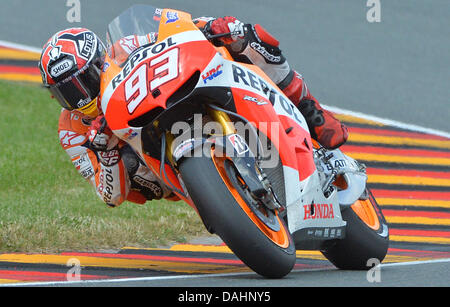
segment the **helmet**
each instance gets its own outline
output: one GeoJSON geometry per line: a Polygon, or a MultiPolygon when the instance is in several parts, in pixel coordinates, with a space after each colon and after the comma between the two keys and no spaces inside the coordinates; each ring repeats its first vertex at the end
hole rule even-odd
{"type": "Polygon", "coordinates": [[[90,30],[83,28],[71,28],[57,33],[44,45],[41,55],[39,66],[44,86],[48,88],[54,97],[59,102],[61,106],[68,110],[78,110],[91,117],[98,116],[97,99],[100,89],[100,75],[105,56],[106,51],[105,47],[99,38],[90,30]]]}

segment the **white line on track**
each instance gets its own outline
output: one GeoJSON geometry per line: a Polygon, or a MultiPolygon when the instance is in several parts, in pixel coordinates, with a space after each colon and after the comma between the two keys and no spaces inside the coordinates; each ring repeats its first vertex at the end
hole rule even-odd
{"type": "Polygon", "coordinates": [[[14,43],[0,40],[0,46],[17,49],[28,51],[32,52],[41,53],[42,48],[33,47],[21,44],[14,43]]]}
{"type": "MultiPolygon", "coordinates": [[[[91,285],[105,283],[115,283],[138,282],[161,280],[191,279],[215,277],[228,277],[250,275],[257,274],[253,272],[244,272],[240,273],[207,274],[188,275],[168,276],[145,277],[137,278],[108,279],[96,280],[70,281],[42,282],[19,283],[1,284],[0,287],[4,287],[39,286],[55,286],[70,285],[79,286],[91,284],[91,285]]],[[[408,266],[430,264],[445,263],[450,262],[450,258],[444,258],[440,259],[419,261],[402,262],[396,263],[380,264],[381,268],[386,267],[408,266]]],[[[317,268],[319,269],[304,269],[294,270],[291,272],[302,272],[325,271],[330,270],[330,269],[317,268]]],[[[338,270],[334,268],[331,268],[331,270],[338,270]]]]}
{"type": "Polygon", "coordinates": [[[136,278],[108,279],[94,280],[72,281],[41,282],[23,283],[2,284],[0,287],[5,286],[46,286],[69,285],[75,285],[107,283],[135,282],[146,281],[164,280],[187,279],[199,278],[210,277],[227,277],[247,275],[257,274],[256,273],[250,272],[245,272],[241,273],[234,273],[212,274],[183,275],[171,276],[164,276],[142,277],[136,278]]]}
{"type": "Polygon", "coordinates": [[[443,131],[424,127],[412,124],[409,124],[393,120],[387,119],[382,118],[375,116],[353,111],[327,105],[323,105],[324,108],[330,111],[335,113],[348,115],[353,116],[372,121],[381,123],[382,124],[392,126],[403,129],[419,132],[431,134],[448,138],[450,138],[450,133],[443,131]]]}

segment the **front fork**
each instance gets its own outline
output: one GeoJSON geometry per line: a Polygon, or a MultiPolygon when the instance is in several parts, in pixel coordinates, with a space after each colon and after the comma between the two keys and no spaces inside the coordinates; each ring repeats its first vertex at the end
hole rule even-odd
{"type": "MultiPolygon", "coordinates": [[[[226,113],[212,108],[207,105],[207,113],[211,118],[211,119],[219,124],[222,129],[222,135],[227,136],[236,133],[236,130],[230,118],[226,113]]],[[[165,135],[166,139],[166,156],[169,160],[172,165],[175,165],[177,161],[176,160],[173,155],[175,149],[173,146],[175,139],[174,135],[168,130],[165,135]]]]}
{"type": "Polygon", "coordinates": [[[178,153],[177,148],[173,148],[174,146],[175,137],[170,132],[166,132],[166,155],[172,165],[176,165],[181,158],[187,153],[192,151],[199,146],[214,146],[216,149],[221,148],[223,153],[231,153],[227,158],[232,161],[239,174],[246,185],[250,193],[255,200],[260,201],[265,204],[267,208],[274,210],[282,207],[273,191],[268,178],[259,166],[258,160],[251,150],[240,152],[235,143],[231,142],[234,137],[244,142],[246,141],[238,134],[234,125],[229,116],[226,112],[217,109],[213,107],[207,106],[207,113],[212,121],[216,122],[221,128],[221,134],[199,140],[191,139],[192,144],[187,144],[185,153],[178,153]]]}

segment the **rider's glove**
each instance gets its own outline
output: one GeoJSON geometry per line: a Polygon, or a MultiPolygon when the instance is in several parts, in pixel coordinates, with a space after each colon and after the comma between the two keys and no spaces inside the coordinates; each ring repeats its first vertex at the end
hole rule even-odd
{"type": "Polygon", "coordinates": [[[109,127],[108,127],[104,116],[101,115],[91,122],[89,129],[89,136],[90,146],[92,150],[99,151],[108,151],[114,148],[118,143],[118,138],[114,135],[109,127]]]}
{"type": "Polygon", "coordinates": [[[244,24],[238,20],[234,17],[231,16],[227,16],[222,18],[218,18],[210,22],[209,27],[210,32],[215,35],[222,34],[231,33],[230,35],[218,38],[222,42],[227,45],[237,41],[240,39],[244,39],[245,35],[244,24]]]}

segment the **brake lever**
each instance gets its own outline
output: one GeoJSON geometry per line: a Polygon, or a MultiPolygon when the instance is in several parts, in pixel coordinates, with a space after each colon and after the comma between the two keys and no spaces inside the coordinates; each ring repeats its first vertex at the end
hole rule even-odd
{"type": "Polygon", "coordinates": [[[214,40],[213,39],[224,37],[227,36],[231,36],[232,34],[232,32],[227,32],[229,33],[223,33],[212,35],[210,33],[208,39],[214,40]]]}
{"type": "Polygon", "coordinates": [[[106,127],[107,123],[105,117],[101,117],[103,118],[101,119],[102,123],[99,130],[98,129],[97,134],[102,133],[103,133],[106,127]]]}
{"type": "Polygon", "coordinates": [[[211,34],[209,31],[209,27],[206,26],[201,29],[202,32],[208,40],[212,40],[211,41],[217,38],[219,38],[232,35],[232,32],[216,34],[211,34]]]}

